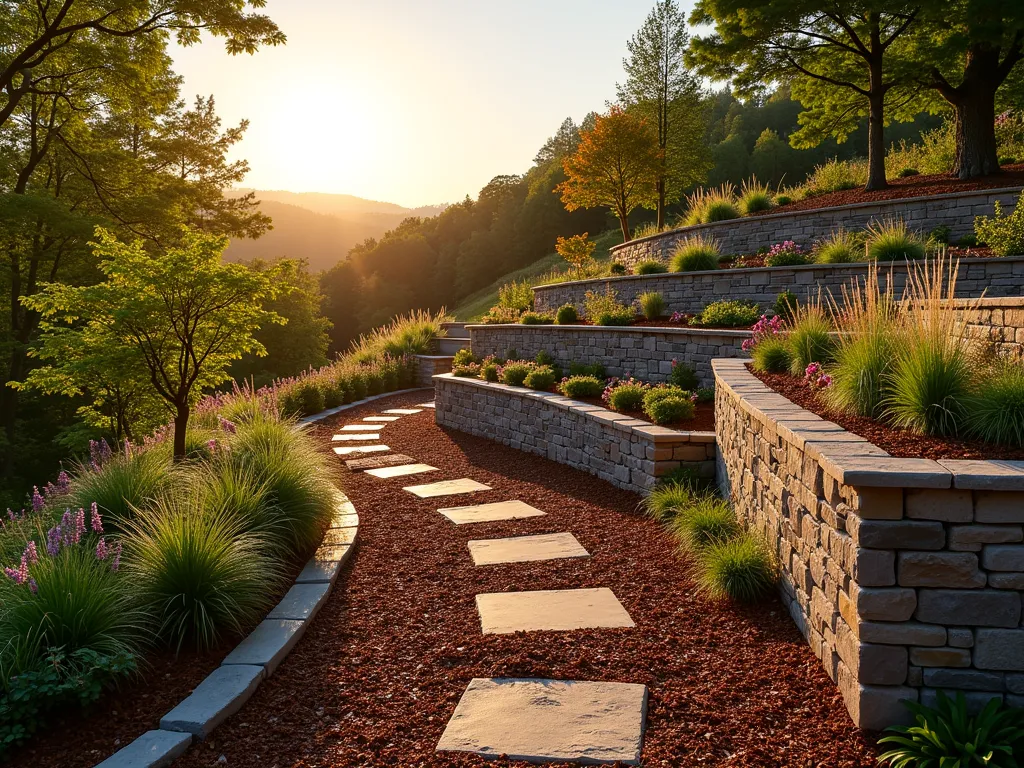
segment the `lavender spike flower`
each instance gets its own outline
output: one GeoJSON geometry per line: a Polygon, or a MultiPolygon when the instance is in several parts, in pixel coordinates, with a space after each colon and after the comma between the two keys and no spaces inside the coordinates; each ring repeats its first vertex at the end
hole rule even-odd
{"type": "Polygon", "coordinates": [[[31,564],[37,564],[39,560],[37,546],[35,541],[29,541],[24,552],[23,557],[27,557],[28,563],[31,564]]]}
{"type": "Polygon", "coordinates": [[[77,511],[75,516],[74,539],[74,543],[78,544],[86,531],[85,514],[84,508],[80,507],[77,511]]]}
{"type": "Polygon", "coordinates": [[[60,494],[65,494],[69,492],[70,488],[70,477],[66,471],[62,469],[57,478],[57,492],[60,494]]]}
{"type": "Polygon", "coordinates": [[[91,508],[91,528],[94,533],[103,533],[102,519],[99,512],[97,503],[92,501],[91,508]]]}
{"type": "Polygon", "coordinates": [[[112,571],[118,571],[119,567],[122,550],[122,546],[119,540],[114,547],[114,555],[111,563],[111,567],[112,571]]]}
{"type": "Polygon", "coordinates": [[[28,578],[28,584],[30,591],[34,594],[38,593],[38,584],[34,578],[28,578]]]}
{"type": "Polygon", "coordinates": [[[46,550],[48,555],[52,557],[58,554],[60,547],[61,537],[62,533],[59,525],[51,528],[47,533],[47,539],[46,550]]]}
{"type": "Polygon", "coordinates": [[[33,512],[39,513],[45,507],[45,501],[43,497],[36,486],[33,486],[32,503],[33,512]]]}
{"type": "Polygon", "coordinates": [[[101,537],[96,547],[95,554],[97,559],[102,561],[106,559],[108,555],[108,549],[104,537],[101,537]]]}

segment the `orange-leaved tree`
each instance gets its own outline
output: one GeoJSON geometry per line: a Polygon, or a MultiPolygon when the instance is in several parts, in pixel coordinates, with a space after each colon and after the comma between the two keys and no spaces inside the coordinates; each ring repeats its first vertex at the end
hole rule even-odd
{"type": "Polygon", "coordinates": [[[562,162],[567,179],[556,187],[567,210],[607,206],[614,210],[620,222],[624,241],[632,239],[627,216],[637,207],[655,208],[657,204],[657,184],[661,171],[661,155],[655,130],[646,119],[614,105],[606,115],[598,116],[593,129],[582,131],[578,150],[562,162]]]}
{"type": "Polygon", "coordinates": [[[568,238],[558,237],[556,241],[556,252],[566,260],[576,270],[577,276],[582,276],[582,269],[590,263],[596,244],[588,239],[588,232],[581,235],[576,235],[568,238]]]}

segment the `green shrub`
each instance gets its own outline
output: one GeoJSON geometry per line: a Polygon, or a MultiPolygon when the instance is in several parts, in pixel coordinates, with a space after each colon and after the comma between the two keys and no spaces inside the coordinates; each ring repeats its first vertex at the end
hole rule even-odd
{"type": "Polygon", "coordinates": [[[474,378],[480,377],[482,372],[482,366],[478,363],[468,363],[470,364],[455,366],[453,365],[452,370],[452,374],[457,377],[474,378]]]}
{"type": "Polygon", "coordinates": [[[643,508],[650,517],[661,522],[669,522],[686,509],[694,502],[695,496],[693,489],[689,484],[673,482],[662,482],[652,489],[643,502],[643,508]]]}
{"type": "Polygon", "coordinates": [[[776,580],[776,570],[766,546],[749,534],[742,534],[733,539],[713,544],[703,551],[698,560],[697,582],[700,589],[714,599],[728,598],[740,602],[752,602],[771,592],[776,580]]]}
{"type": "Polygon", "coordinates": [[[455,353],[452,363],[452,374],[459,377],[475,377],[480,375],[481,369],[479,361],[469,348],[462,348],[455,353]]]}
{"type": "Polygon", "coordinates": [[[1010,156],[1003,156],[998,158],[998,162],[1000,166],[1007,165],[1011,165],[1017,163],[1017,158],[1010,156]]]}
{"type": "Polygon", "coordinates": [[[970,715],[965,695],[958,691],[955,700],[949,699],[942,690],[938,690],[935,709],[912,701],[903,701],[904,705],[913,713],[916,726],[890,726],[878,744],[893,746],[878,757],[878,762],[887,764],[893,768],[910,768],[932,766],[939,768],[1017,768],[1019,755],[1024,748],[1024,710],[1004,707],[999,698],[992,698],[978,714],[970,715]]]}
{"type": "Polygon", "coordinates": [[[608,405],[613,410],[621,412],[630,412],[637,411],[642,408],[645,394],[648,389],[646,385],[631,379],[614,385],[608,396],[608,405]]]}
{"type": "Polygon", "coordinates": [[[642,313],[647,320],[652,321],[656,320],[665,314],[665,304],[663,296],[660,292],[645,292],[636,297],[642,313]]]}
{"type": "Polygon", "coordinates": [[[499,365],[492,359],[481,364],[480,369],[480,378],[489,382],[498,382],[499,378],[499,365]]]}
{"type": "Polygon", "coordinates": [[[460,366],[469,364],[478,361],[470,349],[466,348],[460,348],[455,354],[453,358],[453,365],[460,366]]]}
{"type": "Polygon", "coordinates": [[[133,518],[135,509],[144,509],[174,483],[175,474],[168,451],[134,450],[113,455],[98,468],[81,466],[74,477],[67,505],[72,508],[89,508],[95,501],[108,524],[112,531],[121,530],[123,521],[133,518]]]}
{"type": "Polygon", "coordinates": [[[728,300],[711,303],[699,315],[691,319],[690,324],[695,326],[712,327],[738,327],[749,326],[756,322],[760,315],[758,306],[738,300],[728,300]]]}
{"type": "Polygon", "coordinates": [[[999,200],[994,203],[994,217],[981,216],[976,217],[974,225],[978,240],[983,241],[999,256],[1019,255],[1024,254],[1024,206],[1019,199],[1011,215],[1004,215],[999,200]]]}
{"type": "Polygon", "coordinates": [[[916,168],[906,167],[900,170],[898,174],[899,178],[905,178],[918,175],[920,172],[916,168]]]}
{"type": "Polygon", "coordinates": [[[544,365],[553,366],[555,362],[554,357],[546,350],[542,349],[537,352],[534,361],[537,365],[544,366],[544,365]]]}
{"type": "Polygon", "coordinates": [[[783,336],[777,335],[763,338],[755,345],[750,350],[753,368],[758,371],[766,372],[781,373],[789,371],[792,364],[792,353],[787,339],[783,336]]]}
{"type": "Polygon", "coordinates": [[[660,261],[654,260],[646,260],[637,264],[634,269],[634,274],[641,275],[659,274],[668,272],[668,267],[660,261]]]}
{"type": "Polygon", "coordinates": [[[520,314],[533,309],[534,296],[531,283],[527,279],[521,282],[515,281],[500,286],[498,294],[498,307],[520,314]]]}
{"type": "Polygon", "coordinates": [[[741,529],[728,503],[712,496],[704,496],[691,499],[689,504],[683,507],[676,516],[671,529],[685,551],[698,555],[714,545],[733,539],[741,533],[741,529]]]}
{"type": "Polygon", "coordinates": [[[98,700],[104,691],[137,672],[136,657],[127,653],[105,654],[86,648],[68,652],[61,648],[51,648],[31,668],[4,682],[3,691],[0,695],[0,758],[46,726],[50,716],[73,706],[84,709],[98,700]]]}
{"type": "Polygon", "coordinates": [[[925,244],[921,237],[909,229],[903,219],[891,218],[880,222],[872,222],[867,229],[866,251],[869,260],[876,261],[916,260],[921,259],[926,255],[925,244]]]}
{"type": "Polygon", "coordinates": [[[643,398],[643,413],[654,423],[660,425],[675,423],[693,418],[696,409],[690,398],[690,393],[673,386],[661,386],[648,389],[643,398]]]}
{"type": "Polygon", "coordinates": [[[928,236],[928,242],[940,245],[948,245],[950,242],[952,229],[946,225],[939,225],[931,230],[928,236]]]}
{"type": "Polygon", "coordinates": [[[790,372],[794,375],[802,376],[810,362],[829,363],[833,360],[834,342],[831,335],[832,326],[819,301],[808,301],[799,308],[792,322],[787,339],[791,356],[790,372]]]}
{"type": "Polygon", "coordinates": [[[529,311],[524,313],[520,316],[519,323],[526,325],[545,325],[554,323],[555,318],[548,314],[529,311]]]}
{"type": "Polygon", "coordinates": [[[570,377],[560,383],[559,390],[564,396],[572,398],[590,398],[599,397],[604,390],[605,384],[602,380],[592,376],[584,376],[579,375],[570,377]]]}
{"type": "Polygon", "coordinates": [[[793,317],[799,306],[799,300],[794,292],[787,290],[778,294],[772,309],[774,314],[787,321],[793,317]]]}
{"type": "Polygon", "coordinates": [[[359,401],[365,399],[368,395],[366,380],[360,371],[353,371],[350,375],[350,382],[352,386],[353,397],[353,401],[359,401]]]}
{"type": "Polygon", "coordinates": [[[617,292],[609,286],[603,294],[588,290],[585,295],[584,305],[586,317],[591,320],[594,324],[607,326],[618,325],[630,325],[636,317],[632,309],[620,303],[617,299],[617,292]]]}
{"type": "Polygon", "coordinates": [[[490,309],[487,315],[480,319],[481,324],[515,324],[519,322],[519,318],[522,313],[518,310],[508,307],[495,306],[490,309]]]}
{"type": "Polygon", "coordinates": [[[974,391],[966,402],[966,425],[969,432],[987,442],[1019,447],[1024,446],[1024,366],[1019,362],[1002,361],[981,375],[974,391]]]}
{"type": "Polygon", "coordinates": [[[674,386],[686,391],[693,391],[698,388],[699,382],[694,368],[684,363],[680,363],[674,358],[671,363],[672,367],[669,377],[669,383],[674,386]]]}
{"type": "Polygon", "coordinates": [[[227,633],[240,634],[251,628],[269,605],[272,593],[281,580],[281,573],[276,562],[264,553],[265,543],[258,534],[246,533],[244,520],[227,512],[204,510],[201,505],[190,506],[186,497],[175,503],[167,503],[141,517],[131,538],[131,572],[148,612],[157,622],[157,634],[164,643],[178,651],[187,646],[204,650],[214,647],[227,633]]]}
{"type": "Polygon", "coordinates": [[[867,171],[866,164],[843,161],[832,159],[822,165],[817,165],[808,179],[807,185],[814,194],[825,194],[837,191],[855,188],[866,183],[867,177],[867,171]]]}
{"type": "Polygon", "coordinates": [[[688,208],[683,220],[684,226],[691,226],[738,218],[740,214],[736,204],[736,191],[734,185],[726,183],[720,187],[711,189],[700,188],[692,195],[688,197],[688,208]]]}
{"type": "Polygon", "coordinates": [[[556,315],[555,322],[560,325],[566,325],[578,323],[578,313],[576,308],[572,303],[568,303],[558,308],[556,315]]]}
{"type": "Polygon", "coordinates": [[[522,386],[526,378],[533,369],[534,364],[530,362],[507,362],[501,369],[499,376],[501,383],[512,386],[522,386]]]}
{"type": "Polygon", "coordinates": [[[602,326],[625,326],[632,325],[636,318],[636,316],[632,309],[624,308],[614,312],[608,312],[598,315],[595,320],[595,325],[602,326]]]}
{"type": "Polygon", "coordinates": [[[569,372],[570,376],[591,376],[603,380],[607,378],[605,367],[599,363],[589,364],[574,362],[570,363],[569,372]]]}
{"type": "Polygon", "coordinates": [[[788,205],[793,202],[793,198],[787,194],[781,194],[776,196],[775,200],[776,206],[783,206],[788,205]]]}
{"type": "Polygon", "coordinates": [[[714,387],[701,387],[696,389],[696,403],[707,403],[714,402],[715,396],[715,391],[714,387]]]}
{"type": "Polygon", "coordinates": [[[864,241],[862,237],[841,228],[832,233],[814,247],[815,262],[825,264],[851,263],[864,260],[864,241]]]}
{"type": "Polygon", "coordinates": [[[767,185],[759,183],[756,179],[750,179],[742,184],[739,197],[739,210],[744,215],[752,215],[770,210],[773,206],[773,194],[767,185]]]}
{"type": "Polygon", "coordinates": [[[380,394],[384,392],[384,380],[379,371],[373,368],[364,367],[362,373],[367,389],[367,394],[371,396],[380,394]]]}
{"type": "Polygon", "coordinates": [[[535,366],[524,378],[523,385],[528,388],[540,391],[548,391],[553,387],[556,380],[556,375],[550,366],[535,366]]]}
{"type": "Polygon", "coordinates": [[[627,273],[627,269],[626,266],[618,262],[614,262],[609,266],[609,271],[611,275],[623,275],[627,273]]]}
{"type": "Polygon", "coordinates": [[[682,239],[675,251],[671,263],[671,269],[675,272],[685,272],[711,270],[717,269],[720,261],[720,250],[718,242],[709,236],[699,235],[682,239]]]}

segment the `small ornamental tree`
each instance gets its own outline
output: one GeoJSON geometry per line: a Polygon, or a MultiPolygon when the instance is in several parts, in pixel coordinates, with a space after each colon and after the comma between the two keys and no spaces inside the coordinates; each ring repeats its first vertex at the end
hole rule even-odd
{"type": "Polygon", "coordinates": [[[167,404],[173,416],[175,461],[184,458],[190,408],[203,390],[228,380],[227,366],[246,353],[266,353],[253,334],[265,324],[284,322],[280,316],[263,308],[263,302],[277,296],[276,277],[272,269],[256,271],[243,264],[225,263],[220,259],[228,238],[186,229],[180,245],[155,253],[146,252],[139,241],[127,245],[100,227],[92,246],[105,280],[95,285],[79,287],[56,283],[46,284],[41,292],[21,299],[27,307],[40,313],[46,322],[38,355],[49,364],[35,371],[29,380],[42,388],[69,395],[79,394],[114,361],[131,381],[147,380],[153,392],[167,404]]]}
{"type": "Polygon", "coordinates": [[[614,210],[619,220],[624,241],[632,239],[627,216],[638,207],[655,208],[658,200],[658,184],[662,171],[662,155],[655,130],[646,119],[614,105],[605,116],[597,116],[593,129],[581,131],[581,140],[577,151],[562,162],[567,179],[556,187],[567,210],[605,206],[614,210]]]}
{"type": "Polygon", "coordinates": [[[567,238],[558,237],[556,241],[556,251],[561,256],[576,270],[577,276],[581,275],[584,267],[590,263],[596,244],[588,239],[588,232],[567,238]]]}

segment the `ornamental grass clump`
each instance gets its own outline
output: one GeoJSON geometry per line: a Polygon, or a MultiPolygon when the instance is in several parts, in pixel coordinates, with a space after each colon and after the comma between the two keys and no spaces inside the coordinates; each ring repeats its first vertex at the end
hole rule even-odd
{"type": "Polygon", "coordinates": [[[1020,361],[1000,360],[983,370],[971,396],[967,399],[965,425],[968,433],[986,442],[1024,448],[1024,365],[1020,361]]]}
{"type": "Polygon", "coordinates": [[[363,335],[354,343],[348,357],[356,363],[369,363],[385,357],[399,359],[406,355],[423,354],[429,350],[435,338],[442,337],[446,334],[442,324],[449,319],[443,308],[434,315],[428,311],[418,310],[403,316],[398,316],[390,324],[376,329],[369,334],[363,335]]]}
{"type": "Polygon", "coordinates": [[[692,497],[690,502],[679,511],[671,525],[671,530],[678,540],[683,550],[694,555],[701,555],[713,546],[733,539],[742,532],[733,512],[726,501],[712,496],[692,497]]]}
{"type": "Polygon", "coordinates": [[[749,533],[741,533],[737,537],[710,545],[701,554],[698,560],[697,582],[699,589],[713,599],[727,599],[747,603],[756,601],[771,592],[777,579],[777,572],[771,555],[766,545],[749,533]]]}
{"type": "Polygon", "coordinates": [[[585,375],[578,375],[568,377],[561,382],[559,386],[559,390],[564,396],[572,398],[595,398],[601,396],[605,386],[605,382],[595,376],[585,375]]]}
{"type": "Polygon", "coordinates": [[[783,336],[771,336],[760,341],[750,349],[753,368],[759,372],[784,373],[790,370],[793,357],[788,340],[783,336]]]}
{"type": "Polygon", "coordinates": [[[769,210],[774,206],[773,195],[768,185],[760,183],[754,177],[742,183],[738,201],[738,206],[741,213],[746,216],[764,212],[769,210]]]}
{"type": "Polygon", "coordinates": [[[685,237],[677,246],[671,261],[671,271],[676,272],[684,272],[714,270],[718,268],[721,256],[719,243],[713,238],[703,234],[685,237]]]}
{"type": "Polygon", "coordinates": [[[807,301],[798,307],[794,315],[787,338],[791,355],[790,372],[794,375],[802,376],[810,363],[831,363],[833,356],[834,342],[831,335],[832,325],[819,296],[807,301]]]}
{"type": "Polygon", "coordinates": [[[668,269],[667,265],[657,260],[646,260],[637,264],[634,268],[634,274],[639,275],[645,275],[666,273],[668,269]]]}
{"type": "Polygon", "coordinates": [[[925,435],[954,436],[960,432],[967,414],[967,403],[973,393],[974,372],[979,366],[978,355],[963,318],[977,311],[977,300],[958,306],[955,297],[958,262],[941,259],[918,266],[908,275],[908,288],[904,304],[904,322],[895,347],[891,369],[883,377],[884,392],[881,405],[884,416],[894,426],[925,435]]]}
{"type": "Polygon", "coordinates": [[[740,212],[736,203],[736,187],[728,182],[719,187],[709,189],[701,188],[687,198],[688,202],[688,209],[682,220],[683,226],[692,226],[739,218],[740,212]]]}
{"type": "Polygon", "coordinates": [[[586,317],[596,325],[607,326],[623,326],[632,324],[635,319],[635,314],[632,308],[626,306],[618,301],[616,291],[608,286],[603,294],[588,290],[585,294],[584,309],[586,317]]]}
{"type": "Polygon", "coordinates": [[[815,262],[825,264],[854,263],[865,259],[865,242],[863,236],[840,228],[816,244],[813,253],[815,262]]]}
{"type": "Polygon", "coordinates": [[[660,522],[669,522],[692,504],[695,498],[694,492],[689,485],[682,483],[669,482],[660,484],[654,488],[642,502],[643,508],[647,515],[660,522]]]}
{"type": "Polygon", "coordinates": [[[841,412],[863,416],[876,417],[880,414],[885,383],[892,365],[896,343],[902,332],[903,319],[902,306],[894,300],[891,279],[884,290],[880,286],[878,272],[877,268],[869,270],[865,283],[856,280],[851,287],[843,286],[841,303],[832,297],[829,308],[834,325],[839,330],[833,350],[834,365],[829,366],[831,384],[824,393],[825,401],[829,406],[841,412]]]}
{"type": "Polygon", "coordinates": [[[665,315],[665,302],[661,292],[644,292],[637,297],[637,301],[644,317],[649,321],[657,320],[665,315]]]}
{"type": "MultiPolygon", "coordinates": [[[[124,451],[114,454],[107,448],[94,447],[88,464],[82,464],[74,473],[68,504],[72,508],[87,508],[93,503],[97,504],[111,530],[121,530],[125,521],[134,517],[136,510],[148,508],[176,480],[177,470],[173,467],[169,451],[138,448],[126,443],[124,451]]],[[[198,447],[194,442],[185,449],[193,451],[198,447]]],[[[199,430],[190,430],[193,436],[199,437],[199,430]]]]}
{"type": "Polygon", "coordinates": [[[866,254],[870,261],[899,261],[923,259],[926,254],[925,241],[919,234],[911,230],[903,220],[898,218],[888,218],[880,222],[876,221],[868,225],[866,239],[866,254]]]}

